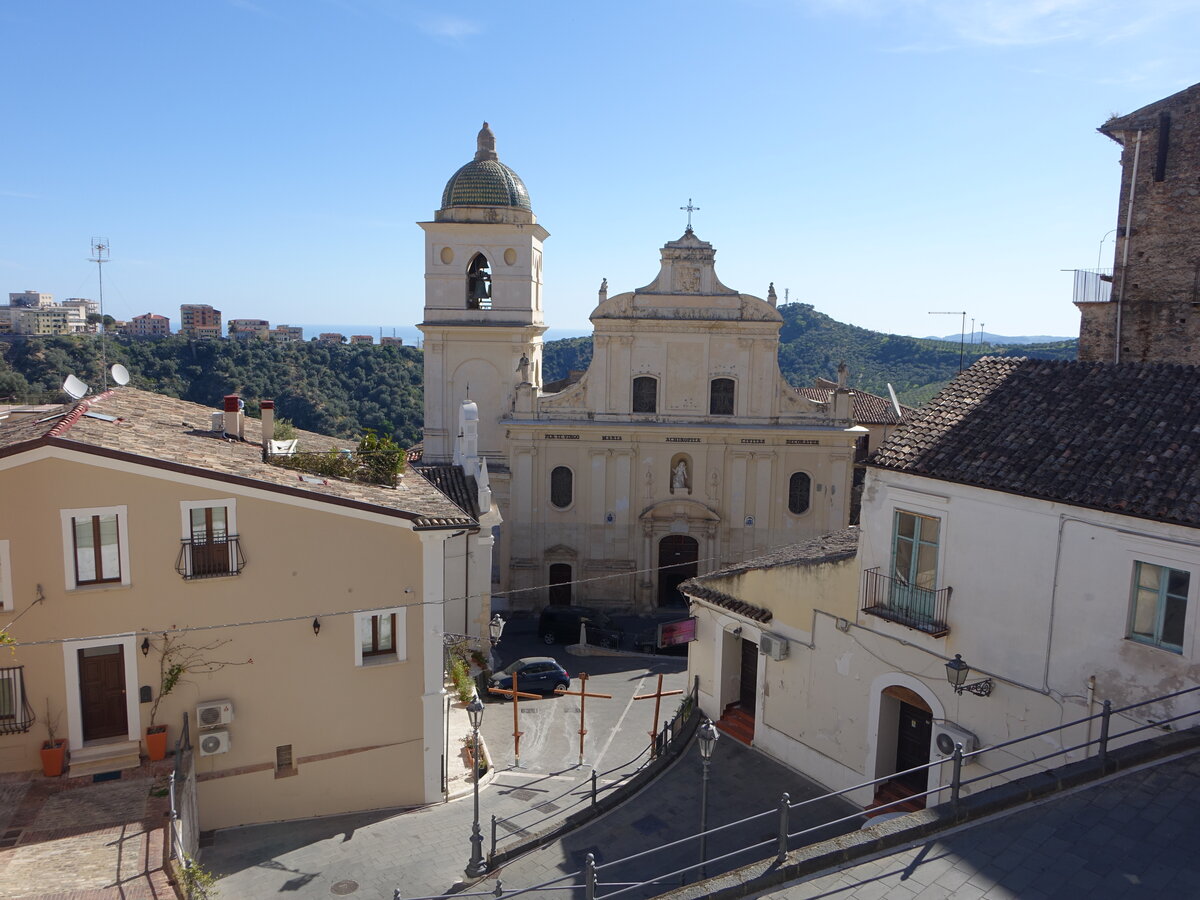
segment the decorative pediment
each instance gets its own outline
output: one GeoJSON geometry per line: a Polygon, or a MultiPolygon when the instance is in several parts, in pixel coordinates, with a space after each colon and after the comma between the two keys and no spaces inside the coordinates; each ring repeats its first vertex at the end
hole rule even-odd
{"type": "Polygon", "coordinates": [[[680,498],[660,501],[648,507],[640,514],[639,519],[644,522],[660,522],[681,519],[691,522],[707,522],[716,523],[721,521],[721,517],[712,509],[704,503],[691,499],[680,498]]]}

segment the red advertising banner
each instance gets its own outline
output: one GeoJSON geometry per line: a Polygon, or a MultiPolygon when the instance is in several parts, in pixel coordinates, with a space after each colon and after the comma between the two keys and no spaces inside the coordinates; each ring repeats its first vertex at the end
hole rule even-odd
{"type": "Polygon", "coordinates": [[[658,639],[657,644],[660,649],[688,643],[696,640],[697,622],[695,617],[658,625],[658,639]]]}

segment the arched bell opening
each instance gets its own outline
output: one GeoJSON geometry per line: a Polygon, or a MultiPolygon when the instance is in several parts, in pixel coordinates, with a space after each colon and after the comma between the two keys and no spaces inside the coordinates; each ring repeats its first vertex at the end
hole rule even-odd
{"type": "Polygon", "coordinates": [[[477,253],[472,259],[468,267],[467,272],[466,304],[468,309],[490,309],[492,298],[492,280],[489,261],[483,253],[477,253]]]}

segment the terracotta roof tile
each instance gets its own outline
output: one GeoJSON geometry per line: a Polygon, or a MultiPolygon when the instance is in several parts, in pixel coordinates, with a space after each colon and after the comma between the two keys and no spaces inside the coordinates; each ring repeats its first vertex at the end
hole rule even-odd
{"type": "MultiPolygon", "coordinates": [[[[354,483],[333,477],[306,482],[298,471],[275,466],[262,461],[260,420],[245,418],[245,440],[231,440],[210,429],[213,408],[125,386],[60,408],[50,414],[0,422],[0,457],[47,444],[166,468],[200,470],[197,474],[334,503],[366,508],[412,520],[416,529],[473,526],[475,521],[411,466],[397,487],[354,483]],[[93,417],[96,413],[116,420],[93,417]]],[[[320,451],[353,446],[351,441],[298,430],[299,449],[320,451]]]]}
{"type": "Polygon", "coordinates": [[[1171,523],[1200,527],[1200,371],[1199,367],[1154,363],[1102,363],[985,357],[958,376],[881,446],[869,464],[882,468],[1171,523]]]}

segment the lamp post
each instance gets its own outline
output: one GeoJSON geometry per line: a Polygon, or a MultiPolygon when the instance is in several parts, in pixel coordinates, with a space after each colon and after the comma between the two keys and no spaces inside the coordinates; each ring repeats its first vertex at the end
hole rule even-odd
{"type": "Polygon", "coordinates": [[[499,644],[506,622],[498,613],[495,613],[489,622],[488,627],[490,640],[489,661],[490,665],[493,670],[497,668],[498,660],[495,653],[495,647],[499,644]]]}
{"type": "Polygon", "coordinates": [[[956,694],[961,694],[966,691],[985,698],[990,695],[993,684],[991,679],[987,678],[968,684],[966,680],[970,672],[970,667],[962,658],[961,654],[956,654],[954,659],[946,663],[947,677],[948,682],[954,689],[956,694]]]}
{"type": "Polygon", "coordinates": [[[697,731],[702,762],[702,796],[700,826],[700,855],[701,859],[700,874],[701,879],[706,877],[705,863],[706,859],[707,799],[710,761],[719,735],[717,730],[710,719],[706,718],[697,731]]]}
{"type": "Polygon", "coordinates": [[[479,757],[480,753],[479,732],[483,716],[484,706],[477,694],[466,708],[473,731],[473,749],[474,814],[471,838],[471,855],[465,871],[468,877],[476,878],[486,873],[487,866],[483,859],[482,848],[483,839],[479,819],[479,757]]]}

